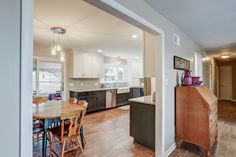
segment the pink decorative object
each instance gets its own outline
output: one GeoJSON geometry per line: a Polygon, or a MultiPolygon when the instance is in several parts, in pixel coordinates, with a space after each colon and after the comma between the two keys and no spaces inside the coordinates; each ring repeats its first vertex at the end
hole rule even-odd
{"type": "Polygon", "coordinates": [[[197,76],[193,76],[192,79],[192,84],[195,85],[196,85],[196,84],[199,80],[201,78],[197,76]]]}
{"type": "Polygon", "coordinates": [[[197,81],[195,85],[198,86],[202,86],[200,85],[204,82],[202,81],[197,81]]]}
{"type": "Polygon", "coordinates": [[[185,72],[183,74],[183,85],[187,86],[191,86],[192,85],[192,81],[191,72],[190,70],[185,70],[185,72]]]}

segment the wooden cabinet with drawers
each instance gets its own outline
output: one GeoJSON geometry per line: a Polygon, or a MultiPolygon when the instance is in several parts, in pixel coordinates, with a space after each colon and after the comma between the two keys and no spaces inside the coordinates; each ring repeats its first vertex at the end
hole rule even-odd
{"type": "Polygon", "coordinates": [[[198,87],[176,87],[176,138],[177,146],[180,147],[182,141],[188,142],[202,147],[206,149],[206,153],[207,157],[209,157],[212,145],[216,141],[218,132],[218,125],[217,123],[218,119],[217,98],[208,88],[204,86],[198,87]]]}

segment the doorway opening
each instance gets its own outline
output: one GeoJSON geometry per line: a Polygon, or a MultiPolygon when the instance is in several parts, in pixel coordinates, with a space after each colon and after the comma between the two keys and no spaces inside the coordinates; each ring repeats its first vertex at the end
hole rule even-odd
{"type": "MultiPolygon", "coordinates": [[[[165,151],[164,146],[164,137],[165,110],[164,106],[165,102],[165,97],[164,93],[165,93],[164,58],[164,32],[158,28],[147,21],[139,17],[138,15],[134,14],[128,10],[117,3],[113,2],[109,4],[104,2],[94,2],[93,5],[100,8],[105,11],[109,12],[109,13],[113,12],[112,14],[133,25],[140,28],[150,35],[152,39],[154,46],[151,44],[149,44],[153,46],[151,52],[154,53],[150,55],[144,54],[143,59],[143,70],[144,78],[154,78],[156,81],[151,81],[151,85],[149,90],[149,94],[151,94],[152,98],[156,100],[155,105],[155,154],[159,156],[164,156],[165,151]],[[150,63],[153,63],[151,67],[150,63]],[[155,92],[153,92],[156,91],[156,95],[155,92]]],[[[120,80],[124,79],[122,72],[124,68],[116,67],[116,71],[121,71],[116,74],[117,79],[115,80],[120,80]]],[[[64,88],[68,88],[73,85],[68,83],[64,88]]],[[[144,44],[144,49],[148,47],[144,44]]],[[[64,96],[67,100],[68,95],[64,96]]],[[[62,73],[68,73],[67,70],[62,73]]],[[[68,66],[68,61],[65,65],[68,66]]],[[[144,35],[148,35],[145,32],[144,35]]],[[[117,59],[121,60],[120,58],[117,59]]]]}

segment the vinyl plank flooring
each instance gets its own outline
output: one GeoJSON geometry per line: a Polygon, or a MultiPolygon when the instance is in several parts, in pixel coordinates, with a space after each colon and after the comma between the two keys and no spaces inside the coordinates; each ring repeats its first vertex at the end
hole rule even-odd
{"type": "MultiPolygon", "coordinates": [[[[85,153],[86,157],[154,157],[154,152],[147,149],[143,147],[133,143],[133,138],[129,136],[129,108],[129,106],[122,107],[99,112],[86,115],[84,125],[85,135],[87,143],[85,149],[85,153]]],[[[33,147],[33,157],[41,157],[41,142],[37,142],[33,147]]],[[[78,151],[69,153],[64,156],[66,157],[81,157],[83,156],[79,150],[78,151]]],[[[60,145],[55,149],[59,153],[60,151],[60,145]]]]}
{"type": "MultiPolygon", "coordinates": [[[[85,116],[85,134],[87,142],[85,149],[85,153],[86,157],[154,157],[154,152],[151,151],[145,148],[133,143],[133,139],[129,135],[129,109],[126,107],[122,107],[100,112],[90,114],[85,116]]],[[[219,128],[218,139],[214,145],[211,153],[213,157],[236,157],[236,102],[220,101],[219,104],[219,115],[218,130],[219,128]]],[[[181,149],[175,149],[169,157],[204,157],[205,153],[204,149],[198,147],[184,142],[181,149]]],[[[33,145],[33,157],[41,157],[41,141],[33,145]]],[[[81,151],[78,151],[67,154],[66,157],[82,157],[81,151]]],[[[56,147],[57,152],[60,152],[60,147],[56,147]]]]}

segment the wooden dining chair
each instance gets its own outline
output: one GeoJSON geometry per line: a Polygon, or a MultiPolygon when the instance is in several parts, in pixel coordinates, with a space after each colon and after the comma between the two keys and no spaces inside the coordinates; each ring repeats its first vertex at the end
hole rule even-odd
{"type": "MultiPolygon", "coordinates": [[[[33,126],[32,131],[33,129],[32,133],[33,131],[32,135],[33,139],[33,143],[37,142],[41,140],[42,140],[42,139],[44,132],[43,122],[39,119],[37,119],[33,118],[33,126]]],[[[32,103],[38,105],[39,105],[48,101],[48,98],[43,96],[35,96],[34,98],[33,96],[33,100],[32,103]]]]}
{"type": "Polygon", "coordinates": [[[87,110],[88,105],[87,101],[83,100],[79,100],[78,99],[77,104],[82,106],[86,108],[87,110]]]}
{"type": "Polygon", "coordinates": [[[33,123],[32,133],[33,143],[37,142],[41,140],[42,140],[42,139],[44,132],[44,128],[43,123],[39,122],[38,122],[34,124],[33,123]]]}
{"type": "Polygon", "coordinates": [[[64,154],[70,151],[80,148],[82,152],[83,156],[84,155],[84,151],[79,137],[80,137],[80,129],[83,124],[83,119],[86,113],[86,108],[82,109],[84,110],[70,112],[68,113],[62,113],[60,117],[61,121],[61,125],[60,127],[56,127],[48,130],[48,135],[50,147],[50,156],[53,156],[53,154],[57,155],[54,149],[55,144],[61,144],[62,146],[61,157],[64,157],[64,154]],[[65,122],[69,120],[69,124],[65,123],[65,122]],[[68,146],[72,146],[72,149],[71,147],[69,148],[68,146]]]}
{"type": "Polygon", "coordinates": [[[73,104],[77,104],[78,100],[77,98],[69,98],[68,101],[73,104]]]}
{"type": "Polygon", "coordinates": [[[36,96],[34,97],[33,98],[33,104],[40,105],[38,104],[44,103],[48,101],[48,97],[42,96],[36,96]]]}

